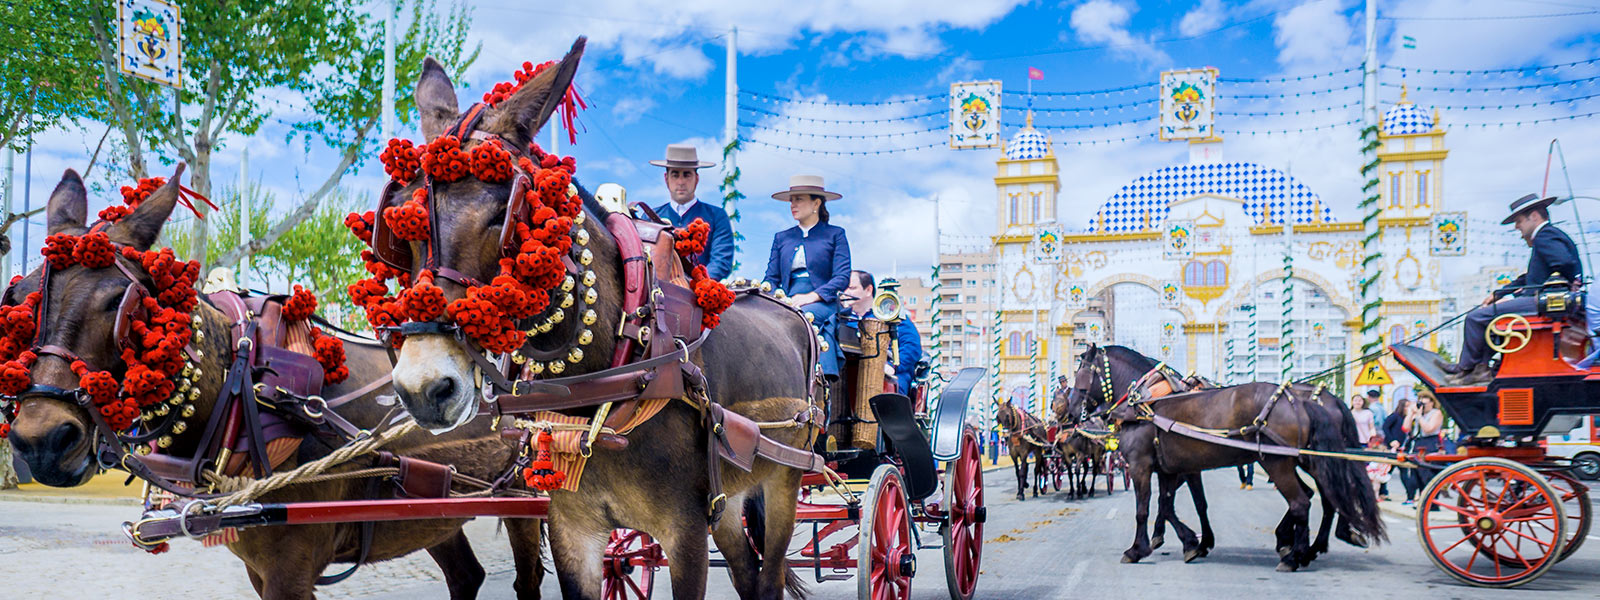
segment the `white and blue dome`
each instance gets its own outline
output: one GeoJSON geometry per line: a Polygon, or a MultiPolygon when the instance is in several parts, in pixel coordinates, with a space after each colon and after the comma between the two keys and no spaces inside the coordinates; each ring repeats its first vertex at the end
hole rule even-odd
{"type": "Polygon", "coordinates": [[[1033,128],[1031,124],[1014,135],[1005,147],[1005,157],[1009,160],[1019,160],[1044,158],[1050,154],[1050,141],[1045,135],[1033,128]]]}
{"type": "Polygon", "coordinates": [[[1402,94],[1402,99],[1384,113],[1382,128],[1384,134],[1388,136],[1424,133],[1431,131],[1434,127],[1433,117],[1425,110],[1408,101],[1402,94]]]}
{"type": "Polygon", "coordinates": [[[1260,224],[1267,213],[1272,224],[1283,224],[1287,218],[1298,225],[1334,221],[1331,210],[1320,202],[1320,196],[1305,185],[1286,173],[1254,163],[1231,162],[1227,163],[1191,164],[1165,167],[1139,177],[1112,196],[1088,222],[1089,231],[1096,231],[1103,220],[1106,233],[1141,231],[1156,226],[1165,219],[1172,203],[1203,194],[1212,194],[1244,201],[1244,212],[1260,224]]]}

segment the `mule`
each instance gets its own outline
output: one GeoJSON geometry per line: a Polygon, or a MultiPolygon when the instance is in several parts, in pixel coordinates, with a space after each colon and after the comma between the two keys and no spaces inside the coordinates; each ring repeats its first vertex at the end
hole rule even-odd
{"type": "MultiPolygon", "coordinates": [[[[793,528],[802,471],[758,459],[749,471],[725,467],[715,482],[708,471],[708,436],[702,407],[687,401],[674,401],[628,434],[622,448],[599,448],[588,458],[576,490],[553,490],[549,510],[549,542],[563,596],[597,600],[602,594],[603,552],[610,532],[619,527],[643,531],[658,540],[668,558],[674,598],[703,598],[709,564],[706,529],[726,560],[733,585],[742,598],[775,598],[806,593],[798,577],[787,567],[786,555],[793,528]],[[753,545],[736,513],[716,519],[721,500],[709,494],[718,484],[729,506],[746,506],[746,520],[760,521],[761,538],[753,545]]],[[[814,370],[813,329],[797,312],[768,299],[741,293],[691,359],[705,377],[704,395],[713,403],[760,422],[789,422],[809,410],[814,370]]],[[[588,269],[593,271],[591,313],[554,303],[534,321],[559,316],[560,322],[525,339],[520,356],[560,351],[569,340],[592,336],[581,357],[563,364],[563,377],[581,376],[610,368],[618,344],[626,281],[619,242],[605,225],[613,215],[580,188],[583,219],[572,234],[587,237],[588,269]]],[[[462,276],[439,278],[447,302],[465,297],[464,280],[489,281],[497,272],[502,250],[498,238],[515,216],[506,213],[513,182],[490,183],[472,177],[434,185],[431,201],[433,258],[442,273],[446,267],[462,276]]],[[[448,333],[437,331],[407,333],[393,368],[397,397],[418,423],[436,432],[450,431],[479,411],[479,352],[448,333]]],[[[472,132],[493,136],[514,150],[528,149],[569,88],[584,49],[581,38],[561,61],[529,79],[507,98],[483,110],[472,132]]],[[[426,59],[415,91],[423,137],[431,141],[463,122],[453,83],[437,63],[426,59]]],[[[794,427],[762,430],[781,444],[809,449],[811,430],[794,427]]],[[[463,146],[468,150],[484,142],[464,135],[463,146]]],[[[413,182],[398,193],[404,199],[422,184],[413,182]]],[[[595,415],[591,408],[566,411],[578,417],[595,415]]]]}
{"type": "Polygon", "coordinates": [[[1120,448],[1133,470],[1137,504],[1135,542],[1123,555],[1124,562],[1136,562],[1152,552],[1146,529],[1149,515],[1149,478],[1156,468],[1171,473],[1190,473],[1259,461],[1290,507],[1276,531],[1280,571],[1294,571],[1308,564],[1319,551],[1309,539],[1310,489],[1299,479],[1296,468],[1305,468],[1324,493],[1324,507],[1340,515],[1339,537],[1355,545],[1387,537],[1370,487],[1361,478],[1365,472],[1357,463],[1321,456],[1303,455],[1295,457],[1246,450],[1161,430],[1151,420],[1165,418],[1194,427],[1233,432],[1260,430],[1252,439],[1282,446],[1330,451],[1344,450],[1354,438],[1353,418],[1333,394],[1306,386],[1282,386],[1260,383],[1187,392],[1144,404],[1133,392],[1112,399],[1106,390],[1116,388],[1116,372],[1123,371],[1130,387],[1158,364],[1124,347],[1092,347],[1081,356],[1078,376],[1069,397],[1069,412],[1107,410],[1108,417],[1121,423],[1120,448]],[[1106,371],[1113,380],[1102,383],[1106,371]]]}
{"type": "MultiPolygon", "coordinates": [[[[153,290],[155,285],[139,264],[119,256],[124,268],[90,268],[79,264],[51,272],[47,290],[40,290],[40,268],[6,289],[3,303],[14,306],[34,291],[44,291],[42,333],[36,347],[56,346],[65,351],[41,352],[30,372],[32,385],[19,396],[9,439],[39,482],[56,487],[80,486],[100,471],[103,454],[114,458],[132,448],[112,447],[108,441],[116,434],[98,430],[67,357],[74,355],[93,368],[106,369],[120,380],[127,370],[114,337],[122,297],[131,284],[153,290]]],[[[363,553],[360,524],[263,527],[243,529],[227,548],[242,560],[253,589],[265,600],[311,598],[323,569],[334,562],[377,562],[426,549],[443,571],[452,598],[474,598],[486,575],[461,529],[465,519],[380,522],[372,526],[370,543],[363,553]]],[[[417,432],[397,439],[384,448],[397,454],[455,466],[460,473],[491,480],[509,469],[517,453],[490,431],[487,419],[473,422],[444,438],[417,432]]],[[[193,365],[199,368],[191,423],[209,422],[236,348],[230,346],[230,320],[203,296],[194,315],[193,365]]],[[[178,198],[182,164],[177,173],[130,214],[105,229],[114,244],[145,251],[155,243],[178,198]]],[[[87,231],[87,195],[80,176],[68,170],[47,203],[48,232],[78,235],[87,231]]],[[[539,523],[510,519],[506,523],[518,569],[516,585],[520,598],[537,598],[541,572],[539,523]]],[[[347,380],[323,388],[328,399],[364,388],[385,376],[389,366],[383,350],[372,344],[346,343],[347,380]]],[[[371,478],[296,484],[260,497],[261,503],[370,499],[371,478]]],[[[375,401],[379,395],[391,393],[385,384],[338,408],[336,412],[360,428],[376,428],[391,410],[375,401]]],[[[280,466],[284,469],[325,456],[342,442],[308,434],[297,453],[280,466]]],[[[175,429],[162,453],[174,456],[196,456],[203,427],[175,429]]],[[[336,472],[375,466],[370,455],[329,471],[336,472]]]]}
{"type": "Polygon", "coordinates": [[[1031,488],[1036,499],[1045,488],[1044,475],[1048,469],[1046,456],[1048,435],[1044,423],[1037,417],[1028,413],[1010,402],[998,402],[996,420],[1006,432],[1008,453],[1012,460],[1018,483],[1017,500],[1025,501],[1025,491],[1031,488]],[[1028,460],[1031,456],[1034,464],[1034,477],[1029,477],[1028,460]]]}

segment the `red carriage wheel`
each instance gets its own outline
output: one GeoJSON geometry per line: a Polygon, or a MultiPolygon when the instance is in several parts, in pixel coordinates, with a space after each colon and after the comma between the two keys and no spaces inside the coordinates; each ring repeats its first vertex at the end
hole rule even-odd
{"type": "Polygon", "coordinates": [[[1458,580],[1477,586],[1504,588],[1514,587],[1537,578],[1558,561],[1568,525],[1560,494],[1541,475],[1525,465],[1501,458],[1482,458],[1463,461],[1444,470],[1429,483],[1418,506],[1418,534],[1422,546],[1435,565],[1458,580]]]}
{"type": "Polygon", "coordinates": [[[899,470],[892,465],[880,465],[873,474],[864,497],[859,526],[859,542],[857,547],[858,597],[862,600],[909,600],[911,579],[915,572],[915,556],[912,544],[909,504],[899,470]]]}
{"type": "Polygon", "coordinates": [[[1059,492],[1062,488],[1064,475],[1066,471],[1065,458],[1058,456],[1050,461],[1051,471],[1050,476],[1054,491],[1059,492]]]}
{"type": "Polygon", "coordinates": [[[1592,525],[1592,508],[1588,487],[1566,472],[1555,472],[1550,474],[1549,481],[1561,498],[1567,518],[1567,524],[1569,533],[1558,560],[1566,560],[1579,548],[1587,537],[1592,525]]]}
{"type": "Polygon", "coordinates": [[[984,522],[986,518],[983,491],[982,471],[978,445],[973,433],[969,431],[963,434],[960,455],[946,467],[944,487],[945,501],[948,506],[947,521],[942,529],[946,576],[950,597],[955,600],[969,600],[974,597],[981,560],[984,522]]]}
{"type": "Polygon", "coordinates": [[[602,597],[606,600],[648,600],[653,592],[653,578],[656,570],[663,562],[664,555],[658,543],[647,534],[635,530],[619,529],[612,532],[606,548],[603,566],[602,597]]]}

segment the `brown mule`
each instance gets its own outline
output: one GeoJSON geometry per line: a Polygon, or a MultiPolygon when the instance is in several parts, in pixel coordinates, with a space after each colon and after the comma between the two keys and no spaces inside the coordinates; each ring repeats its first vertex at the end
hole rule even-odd
{"type": "MultiPolygon", "coordinates": [[[[33,388],[21,395],[10,438],[40,483],[60,487],[80,486],[98,471],[99,438],[94,421],[81,405],[49,389],[74,390],[80,385],[65,359],[49,354],[40,356],[31,371],[33,388]]],[[[239,539],[227,547],[244,562],[251,583],[262,599],[311,599],[317,579],[331,563],[359,560],[360,524],[251,528],[239,531],[239,539]]],[[[113,334],[120,298],[130,282],[122,270],[78,265],[55,271],[50,275],[42,345],[57,345],[120,378],[124,369],[113,334]]],[[[452,598],[474,598],[485,574],[461,530],[464,519],[383,522],[373,526],[365,562],[387,561],[425,548],[441,566],[452,598]]],[[[516,452],[490,431],[486,418],[441,439],[419,432],[398,439],[384,449],[399,454],[455,466],[463,474],[492,479],[509,468],[516,452]]],[[[194,343],[194,363],[203,372],[195,383],[200,391],[192,421],[203,424],[209,419],[233,355],[228,320],[220,310],[203,300],[193,313],[200,321],[194,343]]],[[[106,229],[114,243],[142,250],[152,247],[179,197],[177,175],[125,218],[106,229]]],[[[536,598],[541,575],[539,523],[507,520],[517,571],[519,598],[536,598]]],[[[79,234],[86,232],[86,192],[79,175],[69,170],[48,201],[49,232],[79,234]]],[[[375,345],[346,343],[349,378],[322,391],[329,399],[360,389],[384,377],[389,367],[383,351],[375,345]]],[[[332,501],[370,498],[373,479],[297,484],[261,497],[262,502],[332,501]]],[[[390,410],[373,400],[389,390],[384,385],[338,408],[339,414],[361,428],[375,428],[390,410]]],[[[310,434],[282,469],[325,456],[342,441],[310,434]]],[[[195,455],[203,426],[176,433],[165,453],[182,457],[195,455]]],[[[37,270],[6,290],[3,303],[15,304],[40,287],[41,273],[37,270]]],[[[336,471],[373,467],[373,456],[358,458],[336,471]]],[[[140,266],[129,262],[129,273],[145,278],[140,266]]]]}
{"type": "Polygon", "coordinates": [[[1048,436],[1044,423],[1037,417],[1026,412],[1007,401],[997,402],[996,420],[1006,430],[1008,451],[1013,463],[1018,481],[1017,497],[1019,501],[1025,500],[1025,492],[1030,486],[1036,499],[1044,489],[1044,473],[1047,468],[1045,455],[1047,450],[1048,436]],[[1030,456],[1034,459],[1034,475],[1030,480],[1027,460],[1030,456]]]}
{"type": "MultiPolygon", "coordinates": [[[[700,407],[673,399],[657,414],[629,432],[622,448],[599,446],[587,460],[576,491],[552,491],[549,518],[551,550],[564,597],[598,599],[602,592],[602,550],[615,527],[643,531],[659,541],[670,564],[674,598],[703,598],[709,566],[707,528],[729,566],[734,586],[742,598],[777,598],[804,595],[785,558],[792,533],[801,471],[758,459],[748,471],[722,464],[717,481],[729,507],[744,507],[744,520],[762,523],[760,540],[747,536],[737,509],[712,522],[707,432],[700,407]]],[[[814,331],[796,312],[769,300],[741,294],[690,360],[703,371],[710,401],[759,422],[785,422],[807,413],[816,357],[810,352],[814,331]]],[[[585,218],[580,225],[592,260],[584,265],[593,272],[592,319],[556,303],[535,321],[561,313],[560,322],[528,339],[519,352],[529,357],[561,351],[586,328],[592,335],[580,358],[564,364],[564,378],[607,370],[618,346],[625,285],[621,248],[606,225],[610,213],[579,187],[585,218]]],[[[506,209],[512,186],[467,178],[452,183],[436,183],[429,208],[438,267],[461,275],[437,280],[448,301],[465,296],[464,278],[486,281],[496,273],[503,248],[497,241],[509,218],[506,209]]],[[[420,331],[407,335],[394,369],[396,391],[407,410],[425,427],[445,432],[478,411],[482,392],[474,353],[448,333],[420,331]]],[[[482,111],[471,131],[498,137],[513,149],[527,148],[568,89],[582,53],[582,39],[563,60],[523,84],[512,96],[482,111]]],[[[426,60],[416,91],[423,136],[431,141],[459,123],[462,115],[452,83],[437,63],[426,60]]],[[[781,444],[808,449],[810,428],[782,427],[762,430],[781,444]]],[[[595,414],[593,407],[567,411],[585,417],[595,414]]],[[[468,136],[463,143],[469,150],[481,141],[468,136]]],[[[651,339],[663,339],[671,333],[656,329],[651,339]]],[[[407,198],[419,183],[397,192],[407,198]]]]}

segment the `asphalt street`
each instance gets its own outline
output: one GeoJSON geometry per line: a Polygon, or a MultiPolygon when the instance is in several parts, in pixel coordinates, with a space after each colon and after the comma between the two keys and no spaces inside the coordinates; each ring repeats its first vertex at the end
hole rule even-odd
{"type": "MultiPolygon", "coordinates": [[[[1015,478],[1008,468],[987,474],[986,496],[990,507],[977,597],[986,599],[1115,598],[1317,598],[1366,599],[1528,598],[1533,591],[1538,599],[1600,598],[1600,535],[1592,535],[1578,552],[1542,577],[1515,590],[1494,590],[1462,586],[1431,564],[1417,541],[1414,520],[1386,515],[1391,542],[1365,551],[1336,542],[1331,552],[1297,573],[1276,573],[1277,558],[1272,531],[1286,507],[1280,496],[1261,478],[1253,491],[1240,490],[1232,470],[1208,472],[1206,482],[1218,547],[1208,557],[1185,565],[1176,538],[1139,564],[1121,564],[1121,552],[1132,542],[1134,501],[1130,492],[1073,501],[1061,493],[1015,501],[1015,478]]],[[[912,584],[912,599],[949,598],[945,586],[941,550],[928,548],[918,553],[918,575],[912,584]]],[[[407,600],[445,597],[443,583],[426,583],[372,597],[384,600],[407,600]]],[[[856,580],[810,584],[814,599],[856,599],[856,580]]],[[[492,574],[479,596],[486,599],[513,598],[510,572],[492,574]]],[[[714,568],[710,576],[709,598],[735,598],[727,576],[714,568]]],[[[671,598],[666,573],[658,573],[654,598],[671,598]]],[[[1185,492],[1179,502],[1180,517],[1195,525],[1185,492]]],[[[553,576],[543,586],[546,597],[560,597],[553,576]]],[[[926,536],[924,542],[937,543],[937,536],[926,536]]],[[[486,546],[491,542],[474,540],[474,546],[486,546]]]]}

